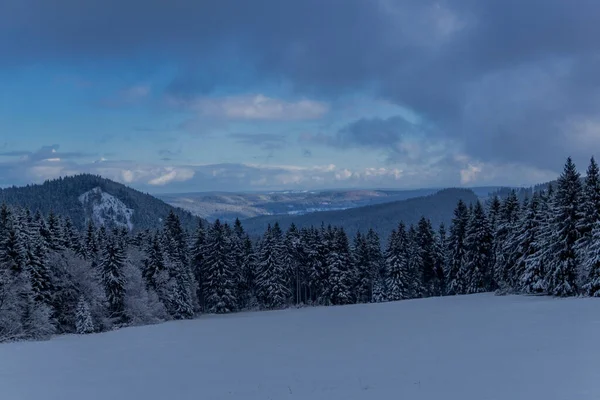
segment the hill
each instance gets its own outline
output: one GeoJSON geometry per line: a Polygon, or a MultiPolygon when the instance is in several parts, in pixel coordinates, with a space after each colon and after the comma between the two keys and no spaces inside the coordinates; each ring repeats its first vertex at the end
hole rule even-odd
{"type": "Polygon", "coordinates": [[[460,199],[468,203],[475,203],[479,197],[470,189],[443,189],[434,194],[400,201],[336,211],[316,212],[303,215],[292,216],[288,215],[264,216],[244,220],[243,224],[248,233],[252,235],[258,235],[263,233],[268,225],[277,222],[286,230],[292,223],[299,227],[319,226],[323,223],[343,227],[349,235],[355,235],[357,231],[365,232],[372,227],[380,236],[383,241],[401,220],[409,225],[417,222],[422,216],[428,217],[436,228],[441,223],[449,224],[455,207],[460,199]]]}
{"type": "Polygon", "coordinates": [[[42,399],[80,400],[173,399],[184,400],[209,399],[252,400],[275,399],[348,400],[386,399],[453,400],[509,399],[513,400],[560,399],[597,400],[599,391],[597,339],[600,335],[600,302],[590,298],[555,299],[546,297],[504,296],[476,295],[410,300],[387,303],[205,316],[189,321],[174,321],[158,325],[130,328],[100,334],[63,336],[49,341],[0,344],[0,391],[3,399],[35,400],[42,399]]]}
{"type": "Polygon", "coordinates": [[[119,183],[95,175],[83,174],[47,181],[42,184],[0,189],[0,203],[28,208],[33,212],[38,211],[45,215],[52,211],[64,217],[68,216],[77,227],[82,228],[90,218],[97,225],[103,224],[109,227],[116,226],[125,226],[131,230],[154,229],[162,226],[162,221],[171,210],[177,214],[186,228],[193,228],[199,219],[188,212],[170,205],[150,195],[136,190],[119,183]]]}
{"type": "Polygon", "coordinates": [[[200,217],[213,221],[217,219],[231,222],[237,218],[244,219],[267,215],[300,215],[313,212],[339,210],[403,200],[435,193],[440,189],[396,190],[368,189],[353,189],[351,190],[292,191],[246,192],[219,192],[164,194],[157,196],[169,204],[185,209],[200,217]]]}

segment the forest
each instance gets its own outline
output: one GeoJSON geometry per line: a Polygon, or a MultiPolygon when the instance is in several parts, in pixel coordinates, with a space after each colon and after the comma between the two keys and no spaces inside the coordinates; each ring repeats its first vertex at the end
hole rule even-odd
{"type": "Polygon", "coordinates": [[[451,225],[435,227],[425,216],[415,225],[405,225],[401,220],[383,244],[375,231],[360,232],[350,239],[343,228],[324,224],[300,229],[292,225],[284,232],[277,223],[269,225],[259,241],[249,237],[239,219],[233,224],[199,221],[196,228],[188,231],[177,214],[171,210],[160,229],[129,232],[126,228],[108,228],[90,223],[81,230],[66,216],[3,205],[0,209],[0,341],[43,339],[55,334],[100,332],[132,325],[150,324],[168,320],[193,318],[200,313],[220,313],[318,305],[322,306],[391,301],[417,298],[487,292],[558,296],[600,296],[600,179],[598,166],[593,157],[583,179],[569,157],[560,178],[554,183],[532,189],[530,195],[521,199],[514,190],[503,197],[495,196],[484,204],[457,202],[451,225]]]}

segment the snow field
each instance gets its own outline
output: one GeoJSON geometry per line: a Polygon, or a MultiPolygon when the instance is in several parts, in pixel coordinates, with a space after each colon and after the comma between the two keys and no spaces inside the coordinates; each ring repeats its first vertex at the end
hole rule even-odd
{"type": "Polygon", "coordinates": [[[257,399],[356,400],[360,399],[467,400],[600,400],[600,300],[588,298],[555,299],[546,297],[504,296],[482,294],[363,305],[311,308],[202,317],[191,321],[178,321],[86,336],[62,336],[46,342],[19,342],[0,345],[0,398],[8,400],[193,399],[257,399]]]}

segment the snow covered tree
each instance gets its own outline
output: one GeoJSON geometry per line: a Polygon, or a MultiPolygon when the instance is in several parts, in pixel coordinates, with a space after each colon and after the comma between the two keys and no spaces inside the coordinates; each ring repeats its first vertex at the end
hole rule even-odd
{"type": "Polygon", "coordinates": [[[396,230],[392,232],[385,255],[386,274],[385,275],[386,299],[390,301],[394,301],[416,297],[416,294],[413,289],[413,277],[409,268],[408,239],[405,225],[401,222],[396,230]]]}
{"type": "Polygon", "coordinates": [[[600,297],[600,221],[597,221],[592,231],[590,243],[585,261],[585,266],[584,270],[587,271],[586,281],[583,287],[584,292],[589,296],[596,297],[600,297]]]}
{"type": "Polygon", "coordinates": [[[516,231],[518,227],[520,214],[520,205],[516,192],[512,190],[502,204],[500,212],[500,217],[497,223],[497,230],[494,236],[494,259],[493,272],[492,276],[494,281],[492,287],[498,287],[501,291],[505,291],[509,290],[509,270],[511,266],[511,256],[513,252],[516,240],[516,231]]]}
{"type": "Polygon", "coordinates": [[[79,301],[77,306],[76,317],[76,334],[89,334],[94,332],[94,326],[92,316],[90,310],[89,304],[86,300],[84,296],[80,296],[79,301]]]}
{"type": "Polygon", "coordinates": [[[600,173],[598,165],[592,156],[586,175],[585,182],[581,198],[581,206],[579,211],[580,217],[578,227],[580,234],[578,245],[585,253],[585,249],[589,243],[592,235],[592,231],[599,220],[600,222],[600,173]]]}
{"type": "Polygon", "coordinates": [[[444,295],[446,292],[446,281],[445,283],[446,276],[445,276],[447,257],[447,239],[446,228],[443,222],[439,227],[438,232],[435,238],[434,249],[435,258],[436,266],[436,271],[441,282],[439,295],[444,295]]]}
{"type": "Polygon", "coordinates": [[[465,241],[467,233],[467,227],[469,220],[468,208],[462,200],[459,200],[454,212],[448,240],[448,259],[446,263],[446,270],[445,274],[446,280],[446,288],[447,294],[452,295],[464,293],[466,283],[458,273],[464,268],[466,249],[466,245],[465,241]]]}
{"type": "Polygon", "coordinates": [[[492,247],[492,235],[484,209],[480,202],[476,202],[468,224],[466,229],[465,246],[465,261],[458,274],[457,281],[463,282],[463,288],[465,293],[478,293],[490,290],[490,274],[492,247]]]}
{"type": "Polygon", "coordinates": [[[124,323],[125,307],[124,303],[125,293],[125,281],[123,271],[125,258],[123,250],[115,241],[113,238],[106,244],[100,264],[101,277],[108,304],[108,309],[111,317],[124,323]]]}
{"type": "Polygon", "coordinates": [[[282,243],[281,245],[282,237],[281,231],[278,225],[271,227],[269,224],[260,244],[257,264],[256,283],[257,295],[259,303],[263,308],[272,309],[285,307],[288,303],[291,293],[288,286],[286,270],[283,264],[282,243]]]}
{"type": "Polygon", "coordinates": [[[576,246],[582,265],[581,271],[579,271],[579,284],[586,284],[586,279],[589,275],[591,271],[586,269],[594,263],[587,262],[589,257],[595,257],[591,248],[594,244],[592,239],[593,233],[593,229],[600,220],[600,176],[598,164],[592,156],[587,172],[583,192],[581,197],[580,218],[578,226],[580,236],[576,246]]]}
{"type": "Polygon", "coordinates": [[[353,302],[352,291],[354,281],[352,272],[352,262],[347,235],[343,229],[335,229],[333,238],[326,262],[329,273],[329,296],[327,303],[338,305],[349,304],[353,302]]]}
{"type": "Polygon", "coordinates": [[[438,296],[442,294],[443,276],[443,272],[437,258],[438,254],[436,250],[436,242],[435,233],[430,221],[422,216],[417,226],[416,243],[422,262],[420,271],[416,271],[417,274],[416,279],[420,280],[423,291],[422,296],[438,296]]]}
{"type": "Polygon", "coordinates": [[[352,248],[352,256],[354,263],[356,274],[356,283],[355,294],[356,300],[360,303],[366,303],[370,302],[372,298],[373,284],[378,272],[379,271],[373,269],[370,260],[369,248],[367,242],[367,238],[357,231],[352,248]]]}
{"type": "Polygon", "coordinates": [[[205,304],[205,312],[212,313],[227,313],[235,311],[237,308],[235,273],[235,261],[232,256],[230,239],[226,232],[225,226],[217,219],[211,228],[207,236],[203,276],[202,282],[205,304]]]}
{"type": "Polygon", "coordinates": [[[577,282],[577,274],[580,264],[576,249],[576,244],[579,237],[579,226],[581,186],[580,177],[570,156],[565,165],[564,170],[558,180],[555,201],[555,216],[553,226],[554,233],[551,238],[551,256],[548,267],[548,290],[549,294],[562,297],[576,295],[578,291],[577,282]]]}
{"type": "Polygon", "coordinates": [[[204,282],[203,274],[205,266],[206,236],[206,232],[204,226],[204,222],[200,220],[194,234],[190,251],[191,255],[190,260],[191,264],[191,268],[194,274],[197,286],[196,290],[196,294],[200,310],[204,312],[205,306],[205,300],[203,290],[203,280],[204,282]]]}

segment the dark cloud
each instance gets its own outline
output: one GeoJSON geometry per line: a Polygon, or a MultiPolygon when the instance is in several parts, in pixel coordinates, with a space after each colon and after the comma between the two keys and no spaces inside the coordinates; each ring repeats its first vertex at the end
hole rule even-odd
{"type": "Polygon", "coordinates": [[[237,142],[245,145],[252,146],[257,146],[264,150],[275,150],[283,148],[287,145],[287,140],[284,135],[276,134],[252,133],[233,133],[228,136],[232,138],[237,142]]]}
{"type": "MultiPolygon", "coordinates": [[[[166,60],[180,71],[167,90],[185,95],[231,87],[250,87],[258,81],[287,81],[297,92],[333,95],[369,88],[377,95],[414,111],[452,140],[459,142],[471,157],[497,162],[518,162],[552,168],[567,152],[584,159],[594,146],[600,146],[598,117],[600,110],[600,40],[600,2],[593,0],[569,2],[562,0],[372,0],[312,0],[198,1],[124,0],[115,8],[99,0],[84,1],[4,0],[0,5],[0,66],[35,62],[62,63],[88,62],[92,60],[131,60],[149,70],[166,60]]],[[[335,140],[370,147],[395,139],[396,132],[381,130],[370,139],[356,134],[362,127],[355,127],[335,140]]]]}

